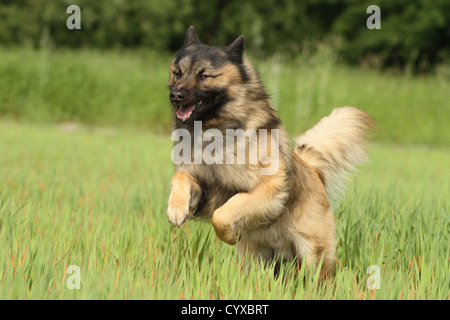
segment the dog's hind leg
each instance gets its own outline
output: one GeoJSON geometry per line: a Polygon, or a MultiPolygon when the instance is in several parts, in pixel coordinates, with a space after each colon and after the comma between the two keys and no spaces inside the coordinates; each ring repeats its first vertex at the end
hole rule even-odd
{"type": "Polygon", "coordinates": [[[216,235],[223,241],[232,245],[236,243],[239,231],[249,228],[255,228],[262,225],[271,223],[277,219],[285,207],[285,204],[289,195],[288,189],[285,185],[284,174],[280,175],[264,176],[264,182],[259,184],[251,192],[241,192],[236,194],[214,212],[211,221],[215,229],[216,235]]]}

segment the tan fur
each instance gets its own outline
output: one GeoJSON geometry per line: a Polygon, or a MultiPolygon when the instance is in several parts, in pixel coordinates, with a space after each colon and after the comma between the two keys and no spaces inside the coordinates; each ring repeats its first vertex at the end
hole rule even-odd
{"type": "Polygon", "coordinates": [[[342,195],[347,175],[355,170],[355,166],[367,160],[365,149],[366,144],[365,139],[369,131],[376,128],[375,124],[371,117],[364,112],[354,107],[340,107],[333,110],[329,116],[323,118],[313,127],[297,138],[295,140],[297,146],[295,150],[301,157],[316,169],[324,184],[328,195],[332,201],[342,195]]]}
{"type": "MultiPolygon", "coordinates": [[[[186,86],[205,86],[226,88],[228,94],[236,98],[224,106],[216,117],[202,123],[204,132],[211,127],[225,133],[226,129],[238,126],[244,129],[279,129],[279,155],[277,172],[271,175],[261,175],[260,170],[265,159],[259,159],[257,164],[203,164],[178,164],[172,181],[167,216],[174,225],[179,226],[188,218],[199,217],[211,221],[218,238],[229,244],[237,244],[239,252],[249,252],[253,257],[266,261],[278,260],[289,261],[296,259],[309,265],[314,261],[316,265],[323,256],[322,275],[332,270],[335,257],[335,225],[326,190],[332,193],[341,188],[344,180],[343,174],[350,171],[365,158],[364,150],[366,133],[375,127],[373,120],[361,110],[350,107],[337,108],[329,116],[322,119],[318,124],[296,140],[297,145],[291,151],[286,133],[277,123],[278,117],[268,99],[255,100],[256,95],[264,95],[264,89],[254,69],[248,59],[244,57],[244,65],[250,79],[243,85],[237,67],[229,64],[213,72],[223,74],[202,84],[197,83],[186,74],[186,86]]],[[[190,69],[198,71],[199,65],[193,66],[186,59],[183,66],[187,74],[190,69]]],[[[169,87],[180,85],[172,75],[169,81],[169,87]]],[[[177,128],[193,129],[188,125],[177,124],[177,128]]],[[[206,61],[202,67],[209,66],[206,61]]],[[[201,58],[197,63],[202,64],[201,58]]]]}

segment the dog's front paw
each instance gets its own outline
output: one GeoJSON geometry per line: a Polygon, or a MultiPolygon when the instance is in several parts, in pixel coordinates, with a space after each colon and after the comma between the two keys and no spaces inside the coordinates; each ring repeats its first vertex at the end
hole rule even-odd
{"type": "Polygon", "coordinates": [[[238,237],[238,232],[236,229],[236,224],[226,219],[226,212],[222,212],[221,207],[214,212],[212,217],[211,222],[215,230],[217,237],[221,240],[231,245],[236,244],[238,237]]]}
{"type": "Polygon", "coordinates": [[[168,205],[167,216],[170,222],[175,226],[179,227],[185,222],[189,215],[189,198],[184,197],[184,198],[171,193],[168,205]]]}

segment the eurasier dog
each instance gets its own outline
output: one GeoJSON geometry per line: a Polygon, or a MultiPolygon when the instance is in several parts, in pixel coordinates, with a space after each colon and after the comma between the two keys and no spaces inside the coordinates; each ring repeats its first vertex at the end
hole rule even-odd
{"type": "Polygon", "coordinates": [[[342,189],[346,174],[352,171],[356,165],[365,159],[365,139],[369,131],[375,128],[375,123],[369,115],[355,107],[340,107],[333,110],[331,114],[296,139],[294,149],[290,148],[287,136],[263,86],[254,68],[244,54],[244,36],[239,37],[227,47],[222,48],[205,45],[200,42],[192,26],[187,31],[184,45],[171,63],[169,80],[170,100],[174,115],[174,150],[183,152],[182,161],[175,162],[176,172],[172,180],[167,215],[172,224],[179,226],[189,218],[202,218],[210,220],[219,239],[231,245],[237,244],[238,251],[263,261],[296,261],[317,264],[322,260],[321,275],[332,271],[335,257],[335,227],[334,218],[327,195],[331,197],[339,193],[342,189]],[[233,144],[235,138],[242,136],[244,143],[233,144]],[[205,161],[203,152],[209,154],[213,160],[205,161]],[[263,173],[269,166],[276,169],[263,173]],[[179,149],[181,142],[186,146],[183,150],[179,149]],[[229,139],[230,132],[235,134],[229,139]],[[222,146],[225,139],[228,144],[222,146]]]}

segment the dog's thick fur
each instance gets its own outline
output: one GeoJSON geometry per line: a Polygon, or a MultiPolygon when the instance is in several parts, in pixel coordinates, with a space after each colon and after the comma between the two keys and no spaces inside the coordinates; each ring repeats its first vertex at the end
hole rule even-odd
{"type": "Polygon", "coordinates": [[[342,188],[346,173],[352,171],[356,165],[365,159],[365,139],[368,132],[376,126],[370,115],[354,107],[342,107],[334,109],[332,113],[303,135],[295,139],[296,145],[292,150],[289,146],[289,140],[257,74],[250,62],[243,53],[244,37],[240,36],[226,48],[211,47],[200,43],[193,27],[189,27],[186,33],[185,45],[177,54],[170,67],[170,77],[169,84],[171,105],[174,113],[174,129],[187,129],[193,137],[193,121],[202,121],[203,132],[214,127],[225,135],[226,129],[279,129],[279,158],[271,161],[277,161],[278,171],[271,175],[260,175],[260,169],[266,165],[260,158],[256,164],[245,163],[241,164],[176,164],[176,172],[172,180],[167,215],[172,224],[179,226],[188,218],[198,217],[210,220],[219,239],[231,245],[237,244],[238,249],[264,261],[289,261],[296,259],[309,265],[323,260],[321,274],[332,271],[335,257],[335,223],[327,195],[336,196],[342,188]]]}

